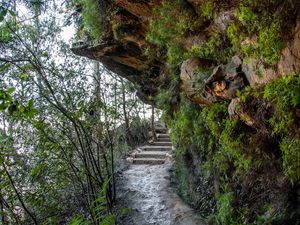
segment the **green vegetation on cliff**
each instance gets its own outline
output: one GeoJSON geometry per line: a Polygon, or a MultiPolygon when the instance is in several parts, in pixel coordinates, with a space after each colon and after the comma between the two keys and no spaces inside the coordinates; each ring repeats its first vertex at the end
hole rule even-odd
{"type": "MultiPolygon", "coordinates": [[[[181,97],[180,110],[171,115],[165,113],[164,117],[171,130],[172,140],[175,146],[178,162],[175,167],[175,175],[174,179],[180,194],[204,214],[212,213],[210,219],[220,224],[259,224],[280,222],[280,224],[297,222],[293,211],[294,207],[285,191],[292,190],[299,181],[300,175],[299,140],[298,110],[300,85],[299,80],[300,76],[290,75],[269,83],[263,88],[255,88],[249,89],[239,95],[243,101],[240,107],[255,107],[258,101],[263,101],[263,104],[272,106],[272,112],[267,120],[260,120],[256,117],[256,122],[270,129],[267,133],[262,133],[262,128],[258,129],[247,126],[242,120],[229,118],[227,110],[227,102],[215,104],[210,107],[202,108],[192,104],[183,96],[181,97]],[[202,197],[210,205],[216,201],[218,205],[209,209],[203,207],[203,202],[196,200],[202,197]],[[278,188],[275,176],[285,180],[284,186],[278,188]],[[258,197],[258,195],[265,195],[253,202],[249,199],[258,197]],[[204,183],[214,186],[214,190],[205,187],[204,183]],[[205,188],[210,191],[203,193],[197,187],[205,188]],[[273,198],[271,193],[278,193],[277,197],[273,198]],[[185,173],[185,167],[189,167],[190,171],[185,173]],[[182,164],[187,160],[187,165],[182,164]],[[193,166],[194,162],[199,164],[193,166]],[[285,121],[287,116],[289,120],[285,121]]],[[[261,116],[258,111],[249,111],[249,117],[261,116]]]]}
{"type": "MultiPolygon", "coordinates": [[[[161,104],[166,110],[164,118],[171,130],[173,144],[176,146],[176,154],[177,160],[174,170],[174,181],[182,197],[197,209],[205,216],[209,215],[210,221],[219,224],[272,224],[295,223],[297,219],[294,203],[290,199],[299,183],[300,168],[299,145],[299,116],[300,87],[299,76],[290,75],[273,81],[262,87],[247,88],[238,95],[240,101],[235,110],[240,114],[230,117],[228,113],[229,102],[216,103],[210,106],[202,107],[193,104],[182,93],[178,101],[178,109],[172,112],[166,104],[161,104]],[[204,202],[210,206],[204,208],[204,202]],[[207,192],[200,191],[203,187],[207,192]],[[284,180],[280,185],[279,179],[284,180]]],[[[154,10],[155,18],[151,21],[148,36],[148,40],[158,45],[165,54],[169,67],[179,67],[184,60],[194,57],[225,63],[229,61],[233,55],[237,55],[243,58],[253,58],[263,61],[266,67],[274,68],[278,61],[280,52],[284,47],[284,40],[290,37],[286,33],[293,19],[287,15],[293,12],[293,2],[244,0],[229,6],[222,2],[218,1],[218,9],[216,1],[206,1],[200,4],[195,12],[184,0],[178,0],[172,7],[168,1],[164,1],[154,10]],[[226,7],[231,7],[231,18],[224,32],[213,29],[215,20],[226,7]],[[207,28],[203,32],[205,36],[200,36],[200,43],[189,46],[188,40],[190,36],[194,36],[209,23],[213,24],[211,29],[207,28]],[[174,21],[174,15],[181,15],[180,19],[174,21]]],[[[165,90],[161,91],[166,94],[157,96],[156,101],[167,103],[178,94],[165,90]]],[[[204,71],[208,68],[198,68],[204,71]]]]}
{"type": "MultiPolygon", "coordinates": [[[[284,33],[289,27],[291,18],[288,15],[293,12],[293,3],[288,1],[283,2],[275,0],[270,2],[266,1],[248,0],[242,0],[237,4],[231,5],[235,7],[230,12],[234,18],[228,20],[229,24],[225,32],[216,30],[212,27],[212,32],[208,29],[204,30],[205,37],[201,37],[201,44],[196,43],[190,48],[184,45],[188,37],[204,29],[207,22],[214,23],[218,15],[228,7],[227,3],[219,1],[206,1],[198,5],[196,13],[185,0],[176,0],[172,5],[169,1],[163,0],[161,4],[154,11],[155,18],[150,23],[148,35],[148,40],[158,46],[167,48],[168,63],[179,65],[185,59],[189,58],[191,55],[209,59],[217,60],[220,62],[226,62],[234,55],[240,55],[244,57],[251,57],[263,60],[268,66],[275,66],[280,52],[284,48],[283,39],[284,33]],[[281,10],[277,11],[280,4],[281,10]]],[[[224,25],[228,22],[223,21],[224,25]]]]}
{"type": "MultiPolygon", "coordinates": [[[[267,1],[255,0],[222,1],[218,0],[195,1],[181,0],[170,1],[163,0],[152,5],[147,1],[138,1],[152,10],[152,15],[129,8],[130,3],[124,8],[117,5],[116,14],[119,18],[111,21],[112,36],[122,49],[130,49],[125,56],[124,65],[131,67],[135,63],[139,64],[140,57],[130,57],[143,51],[148,58],[145,63],[156,68],[144,73],[148,75],[146,82],[142,71],[138,79],[143,80],[139,85],[143,87],[149,81],[155,81],[145,89],[154,105],[164,109],[164,119],[171,130],[172,140],[176,148],[176,161],[173,180],[181,196],[214,224],[292,224],[297,222],[298,213],[295,209],[295,200],[299,186],[299,120],[300,88],[299,75],[290,75],[271,81],[274,77],[283,75],[279,70],[279,63],[286,46],[290,47],[299,9],[299,2],[295,0],[288,1],[274,0],[267,1]],[[133,26],[121,26],[124,22],[119,19],[129,18],[128,24],[133,26]],[[134,63],[126,61],[129,57],[134,63]],[[255,83],[262,84],[256,87],[255,83]]],[[[287,62],[288,66],[293,69],[294,63],[287,62]]],[[[122,60],[114,55],[118,62],[122,60]]]]}
{"type": "Polygon", "coordinates": [[[90,37],[97,41],[100,40],[103,34],[104,30],[104,15],[101,14],[101,10],[103,12],[100,7],[99,2],[94,0],[74,0],[77,5],[77,6],[81,12],[81,26],[77,33],[77,34],[80,39],[85,37],[83,36],[89,34],[91,36],[90,37]]]}

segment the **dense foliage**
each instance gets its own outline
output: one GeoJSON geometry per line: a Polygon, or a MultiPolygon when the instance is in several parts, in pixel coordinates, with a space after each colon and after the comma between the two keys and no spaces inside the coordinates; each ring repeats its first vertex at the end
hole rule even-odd
{"type": "Polygon", "coordinates": [[[10,1],[0,5],[0,123],[0,224],[116,224],[120,212],[113,212],[112,208],[116,197],[115,180],[114,175],[118,169],[120,159],[131,147],[148,139],[148,125],[145,115],[148,109],[139,101],[131,84],[102,68],[100,64],[87,61],[71,54],[69,44],[63,41],[62,35],[65,28],[55,1],[18,1],[10,1]]]}
{"type": "Polygon", "coordinates": [[[93,38],[95,42],[100,41],[103,34],[104,21],[105,15],[101,14],[101,8],[98,2],[99,1],[91,0],[76,0],[75,3],[77,10],[81,11],[80,17],[81,17],[78,22],[80,21],[80,27],[78,30],[77,34],[79,39],[86,39],[88,35],[90,35],[90,39],[93,38]]]}
{"type": "Polygon", "coordinates": [[[171,130],[172,140],[176,148],[177,162],[175,166],[174,180],[180,194],[206,217],[210,214],[210,220],[218,224],[238,224],[291,223],[296,223],[295,207],[294,203],[289,201],[289,192],[293,193],[293,189],[300,182],[299,134],[298,113],[297,115],[299,96],[299,76],[290,75],[269,83],[263,88],[246,89],[240,96],[242,103],[240,107],[244,107],[248,115],[239,119],[229,118],[227,110],[228,102],[216,104],[210,107],[201,108],[191,103],[183,96],[181,97],[180,110],[172,115],[166,113],[164,117],[171,130]],[[257,107],[269,104],[273,105],[263,116],[257,107]],[[257,122],[257,129],[247,126],[244,121],[250,118],[257,122]],[[277,187],[275,176],[285,180],[283,187],[277,187]],[[257,198],[256,201],[250,203],[250,198],[257,198]],[[271,193],[277,193],[277,197],[273,198],[271,193]],[[260,193],[265,197],[259,198],[260,193]],[[265,126],[264,130],[258,126],[265,126]],[[202,206],[209,204],[209,208],[202,206]],[[256,179],[260,175],[260,180],[256,179]],[[207,191],[202,192],[202,188],[207,191]]]}
{"type": "Polygon", "coordinates": [[[168,1],[164,0],[154,11],[155,19],[151,20],[148,36],[148,40],[167,50],[166,54],[169,63],[179,65],[186,59],[192,56],[214,60],[221,62],[226,62],[234,55],[239,55],[245,57],[258,59],[264,61],[267,66],[275,66],[280,52],[284,48],[283,40],[288,38],[284,32],[288,29],[294,18],[292,16],[296,3],[295,1],[277,1],[241,0],[237,2],[229,3],[226,1],[214,1],[208,0],[201,3],[197,9],[196,13],[185,0],[177,0],[172,4],[168,1]],[[214,21],[218,16],[222,16],[222,10],[232,7],[232,13],[235,20],[231,20],[225,31],[212,30],[204,28],[210,23],[214,21]],[[206,36],[200,44],[194,44],[191,49],[185,46],[187,38],[202,29],[206,29],[204,32],[206,36]],[[173,19],[176,14],[177,20],[173,19]]]}
{"type": "MultiPolygon", "coordinates": [[[[201,107],[194,105],[183,94],[178,101],[179,93],[172,92],[172,88],[162,90],[157,96],[157,101],[165,110],[165,120],[171,129],[173,143],[176,147],[176,161],[173,179],[182,197],[197,209],[213,223],[222,224],[292,224],[298,222],[294,202],[291,198],[296,198],[295,191],[299,182],[299,122],[299,76],[290,75],[269,83],[262,88],[247,88],[239,94],[240,103],[236,110],[240,112],[239,116],[230,119],[228,112],[229,102],[217,103],[211,106],[201,107]],[[282,184],[278,184],[275,179],[282,179],[282,184]],[[178,99],[171,103],[170,99],[178,99]],[[207,190],[205,194],[202,189],[207,190]]],[[[197,9],[183,0],[179,0],[172,3],[164,0],[154,11],[155,18],[149,24],[148,40],[157,45],[164,54],[169,67],[174,71],[178,68],[174,79],[174,73],[168,73],[173,80],[179,80],[179,68],[183,61],[192,57],[197,57],[210,60],[219,64],[228,62],[235,55],[241,57],[245,63],[252,58],[261,61],[266,68],[274,68],[278,61],[280,52],[284,47],[285,41],[290,38],[289,33],[294,20],[294,11],[297,7],[297,1],[261,1],[257,0],[223,1],[202,1],[197,9]],[[219,18],[227,18],[223,12],[231,12],[229,23],[224,22],[225,30],[214,28],[219,18]],[[200,30],[202,34],[200,43],[187,48],[189,36],[197,36],[200,30]],[[180,15],[179,20],[174,20],[174,15],[180,15]]],[[[199,68],[204,75],[207,68],[199,68]]],[[[257,70],[256,75],[260,76],[262,71],[257,70]]],[[[201,78],[197,78],[201,84],[201,78]]]]}

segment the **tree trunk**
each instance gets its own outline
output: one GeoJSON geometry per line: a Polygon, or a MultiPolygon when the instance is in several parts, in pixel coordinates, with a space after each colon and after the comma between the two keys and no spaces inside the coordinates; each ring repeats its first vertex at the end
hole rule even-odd
{"type": "Polygon", "coordinates": [[[3,162],[3,167],[6,174],[9,180],[16,195],[24,210],[29,216],[32,220],[35,225],[38,225],[38,223],[35,217],[30,211],[25,204],[25,203],[22,198],[14,183],[12,178],[7,169],[4,163],[3,162]]]}
{"type": "Polygon", "coordinates": [[[130,124],[127,111],[126,110],[126,98],[125,87],[123,79],[121,80],[122,88],[122,106],[124,118],[126,132],[126,136],[129,146],[133,147],[134,145],[134,143],[131,132],[130,131],[130,124]]]}
{"type": "Polygon", "coordinates": [[[155,120],[154,107],[153,105],[152,107],[151,122],[151,126],[152,134],[154,141],[157,141],[157,136],[155,130],[155,123],[154,125],[155,120]]]}

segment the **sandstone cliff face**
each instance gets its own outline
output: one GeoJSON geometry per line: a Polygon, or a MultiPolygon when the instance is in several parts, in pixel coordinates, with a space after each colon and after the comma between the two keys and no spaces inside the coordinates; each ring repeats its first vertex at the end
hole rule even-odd
{"type": "Polygon", "coordinates": [[[147,58],[144,54],[146,48],[151,46],[146,40],[147,28],[151,19],[153,7],[158,5],[159,1],[155,0],[149,1],[138,1],[116,0],[110,3],[107,7],[109,13],[112,11],[118,11],[111,15],[110,19],[106,25],[105,35],[101,39],[98,44],[92,44],[88,42],[83,42],[75,43],[72,50],[75,54],[87,57],[101,62],[109,70],[129,80],[135,84],[138,90],[138,93],[142,100],[149,102],[149,97],[157,94],[157,88],[165,82],[167,81],[158,77],[162,75],[162,62],[149,62],[147,58]]]}
{"type": "MultiPolygon", "coordinates": [[[[144,54],[147,48],[153,48],[153,44],[151,44],[147,41],[146,37],[150,21],[154,18],[153,9],[161,4],[161,0],[143,1],[114,0],[106,7],[110,13],[114,11],[106,25],[106,29],[105,34],[99,44],[92,45],[81,43],[74,46],[73,51],[76,54],[100,61],[109,70],[135,83],[140,97],[147,102],[171,81],[166,74],[166,64],[165,57],[157,58],[154,60],[149,60],[144,54]]],[[[248,85],[263,84],[277,77],[294,72],[300,72],[300,15],[298,12],[295,23],[290,31],[292,34],[291,38],[285,43],[286,47],[281,51],[278,63],[272,68],[266,68],[264,62],[259,59],[251,58],[242,58],[234,57],[231,62],[223,63],[218,65],[214,62],[207,59],[199,58],[195,58],[188,59],[182,64],[180,78],[182,92],[186,93],[190,100],[198,104],[204,105],[208,105],[218,101],[231,99],[235,97],[235,92],[248,85]],[[203,65],[208,68],[211,68],[211,74],[204,80],[198,81],[193,78],[196,74],[197,69],[203,65]]],[[[233,6],[237,3],[231,3],[214,17],[213,20],[200,30],[186,36],[184,43],[185,49],[190,50],[195,46],[199,46],[204,42],[211,33],[225,33],[229,25],[233,23],[235,19],[233,6]]],[[[197,13],[197,7],[206,1],[198,0],[189,0],[191,8],[197,13]]]]}

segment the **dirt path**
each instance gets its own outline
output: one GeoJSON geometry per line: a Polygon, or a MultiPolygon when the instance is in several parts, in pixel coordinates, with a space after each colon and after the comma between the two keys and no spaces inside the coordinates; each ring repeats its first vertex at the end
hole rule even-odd
{"type": "Polygon", "coordinates": [[[120,177],[118,184],[119,189],[118,192],[119,194],[117,202],[120,203],[119,208],[129,208],[130,210],[120,223],[122,225],[200,225],[205,224],[196,215],[190,207],[185,204],[175,192],[175,191],[170,185],[170,177],[169,170],[171,167],[171,163],[167,163],[160,165],[131,165],[128,170],[125,170],[120,177]]]}

